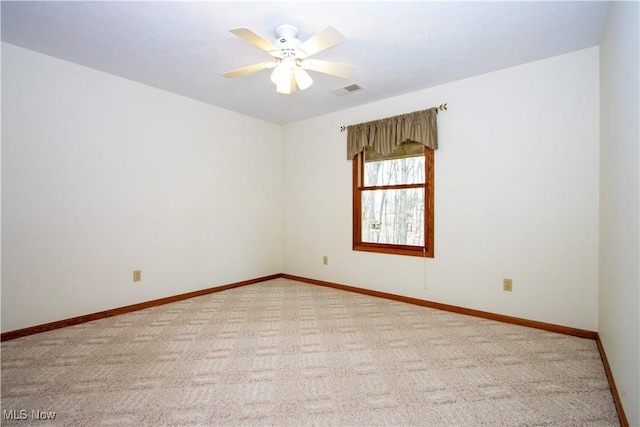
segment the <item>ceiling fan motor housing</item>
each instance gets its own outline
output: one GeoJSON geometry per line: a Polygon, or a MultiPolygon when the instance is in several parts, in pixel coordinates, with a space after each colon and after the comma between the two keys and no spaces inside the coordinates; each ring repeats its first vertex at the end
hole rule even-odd
{"type": "Polygon", "coordinates": [[[297,27],[293,25],[287,24],[281,24],[276,27],[274,31],[276,36],[275,45],[281,49],[294,49],[298,47],[302,42],[297,38],[299,31],[297,27]]]}

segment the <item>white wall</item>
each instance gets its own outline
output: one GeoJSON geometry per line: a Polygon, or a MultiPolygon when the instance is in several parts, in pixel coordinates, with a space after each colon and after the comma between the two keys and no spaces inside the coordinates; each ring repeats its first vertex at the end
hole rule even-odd
{"type": "Polygon", "coordinates": [[[2,44],[2,332],[281,272],[281,127],[7,44],[2,44]],[[132,270],[142,269],[142,283],[132,283],[132,270]]]}
{"type": "Polygon", "coordinates": [[[595,331],[597,327],[598,246],[599,58],[596,47],[452,83],[289,125],[284,129],[284,236],[283,269],[286,273],[497,313],[595,331]],[[339,127],[440,105],[446,101],[450,108],[438,116],[440,148],[435,155],[435,259],[412,257],[351,251],[351,162],[346,160],[346,133],[339,132],[339,127]],[[502,291],[502,278],[513,278],[513,293],[502,291]],[[322,255],[329,256],[329,265],[322,266],[322,255]]]}
{"type": "Polygon", "coordinates": [[[192,100],[2,43],[2,332],[227,283],[282,272],[600,332],[630,424],[640,426],[639,391],[639,216],[638,2],[613,2],[601,49],[593,48],[480,76],[290,125],[282,128],[192,100]],[[351,251],[351,163],[345,159],[345,136],[338,127],[443,104],[451,107],[439,116],[441,149],[436,153],[436,257],[431,260],[351,251]],[[502,277],[514,278],[514,292],[501,291],[502,277]],[[143,282],[135,284],[130,281],[133,269],[143,270],[143,282]],[[329,266],[322,266],[323,255],[329,256],[329,266]]]}
{"type": "Polygon", "coordinates": [[[612,2],[600,49],[601,55],[601,140],[600,163],[601,174],[600,227],[600,281],[598,330],[630,425],[640,427],[640,273],[639,269],[640,251],[640,132],[639,127],[640,107],[639,67],[640,57],[640,8],[638,2],[612,2]]]}

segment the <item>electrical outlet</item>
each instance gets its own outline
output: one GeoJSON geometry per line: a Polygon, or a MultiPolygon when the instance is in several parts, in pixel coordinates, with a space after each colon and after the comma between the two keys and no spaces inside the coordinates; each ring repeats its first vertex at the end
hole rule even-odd
{"type": "Polygon", "coordinates": [[[141,280],[141,270],[134,270],[133,273],[133,282],[140,282],[141,280]]]}
{"type": "Polygon", "coordinates": [[[512,291],[512,287],[513,283],[512,284],[512,279],[508,278],[504,278],[503,281],[503,290],[506,291],[512,291]]]}
{"type": "Polygon", "coordinates": [[[323,256],[323,265],[328,265],[328,256],[323,256]]]}

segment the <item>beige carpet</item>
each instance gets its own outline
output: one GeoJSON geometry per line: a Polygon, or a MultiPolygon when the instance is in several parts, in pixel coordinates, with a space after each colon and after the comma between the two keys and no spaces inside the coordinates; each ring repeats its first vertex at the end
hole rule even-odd
{"type": "Polygon", "coordinates": [[[282,279],[278,279],[2,343],[2,425],[141,426],[216,425],[303,426],[390,425],[417,426],[619,426],[610,390],[595,341],[583,339],[282,279]],[[54,421],[35,420],[33,411],[55,412],[54,421]],[[27,420],[7,420],[25,415],[27,420]]]}

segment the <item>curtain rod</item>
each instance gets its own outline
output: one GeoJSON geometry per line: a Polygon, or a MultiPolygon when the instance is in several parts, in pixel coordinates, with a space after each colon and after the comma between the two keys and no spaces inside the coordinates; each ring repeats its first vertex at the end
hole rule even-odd
{"type": "MultiPolygon", "coordinates": [[[[444,103],[437,107],[435,107],[436,109],[436,114],[438,111],[447,110],[447,103],[444,103]]],[[[341,126],[340,129],[341,132],[345,131],[347,128],[347,126],[341,126]]]]}

